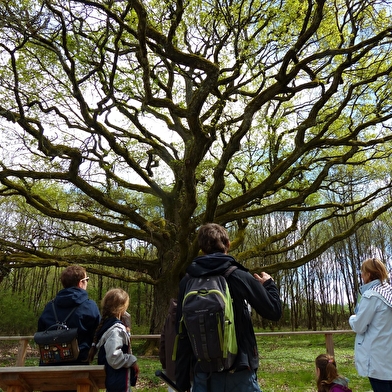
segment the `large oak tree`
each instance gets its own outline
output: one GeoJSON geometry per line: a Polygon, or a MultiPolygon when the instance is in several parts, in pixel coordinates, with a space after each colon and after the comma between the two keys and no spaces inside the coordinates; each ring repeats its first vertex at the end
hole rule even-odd
{"type": "Polygon", "coordinates": [[[179,278],[198,250],[194,238],[199,224],[215,221],[229,228],[237,258],[251,269],[273,272],[303,265],[376,218],[391,206],[389,168],[391,151],[392,38],[391,1],[363,0],[207,1],[105,0],[11,0],[0,4],[0,91],[1,141],[0,196],[3,204],[20,199],[19,207],[3,218],[0,242],[2,268],[77,263],[88,265],[91,271],[109,275],[113,266],[136,272],[129,279],[155,285],[155,306],[150,332],[159,332],[169,297],[175,295],[179,278]],[[317,232],[325,231],[339,216],[351,223],[338,234],[302,245],[317,232]],[[247,230],[267,226],[260,236],[247,236],[247,230]],[[29,231],[20,231],[20,221],[29,221],[29,231]]]}

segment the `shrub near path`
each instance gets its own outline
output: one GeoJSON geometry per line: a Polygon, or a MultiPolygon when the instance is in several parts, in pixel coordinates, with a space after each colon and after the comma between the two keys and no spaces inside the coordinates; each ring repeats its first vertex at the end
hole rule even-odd
{"type": "MultiPolygon", "coordinates": [[[[323,335],[310,335],[289,336],[285,335],[266,336],[258,337],[258,343],[260,358],[260,364],[258,375],[260,385],[263,392],[280,392],[289,391],[316,392],[314,359],[321,353],[325,352],[325,340],[323,335]]],[[[363,392],[372,391],[367,378],[359,377],[354,366],[354,334],[345,334],[343,335],[334,335],[335,356],[339,372],[350,380],[350,388],[355,392],[363,392]]],[[[139,351],[142,346],[143,341],[133,340],[133,350],[138,359],[141,373],[137,385],[133,390],[137,392],[163,392],[168,390],[161,380],[155,376],[155,371],[161,368],[158,357],[143,357],[139,351]]],[[[17,342],[0,342],[0,366],[14,366],[17,352],[17,342]]],[[[32,342],[32,347],[27,351],[26,366],[38,366],[38,352],[32,342]]]]}

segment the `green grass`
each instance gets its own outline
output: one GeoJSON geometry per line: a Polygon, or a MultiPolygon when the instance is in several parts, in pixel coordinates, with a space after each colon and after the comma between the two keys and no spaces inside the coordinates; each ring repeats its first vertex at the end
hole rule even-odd
{"type": "MultiPolygon", "coordinates": [[[[325,345],[325,339],[323,335],[297,335],[295,336],[276,336],[260,337],[258,341],[260,360],[260,365],[258,373],[259,382],[263,392],[300,391],[306,392],[315,391],[315,369],[314,360],[320,354],[326,352],[325,345]]],[[[352,390],[360,392],[371,391],[370,383],[367,378],[359,377],[354,366],[354,354],[353,349],[355,335],[334,335],[334,341],[335,357],[337,364],[339,373],[350,380],[349,384],[352,390]]]]}
{"type": "MultiPolygon", "coordinates": [[[[260,364],[258,375],[260,385],[263,392],[276,392],[291,391],[312,392],[316,390],[314,361],[318,354],[325,353],[325,340],[324,335],[316,335],[311,334],[290,336],[284,335],[266,336],[258,337],[258,344],[260,359],[260,364]]],[[[354,366],[354,334],[334,335],[335,357],[340,374],[350,379],[349,385],[353,392],[363,392],[372,391],[367,378],[359,377],[354,366]]],[[[138,340],[133,340],[133,349],[138,358],[140,373],[138,384],[134,392],[162,392],[167,391],[165,384],[155,375],[155,371],[161,368],[158,357],[143,357],[140,352],[142,345],[138,340]]],[[[0,360],[1,366],[15,366],[13,362],[16,357],[16,351],[4,353],[3,349],[0,360]]],[[[33,353],[26,358],[26,366],[37,366],[38,360],[33,353]]]]}
{"type": "MultiPolygon", "coordinates": [[[[326,352],[324,335],[309,335],[284,336],[280,335],[258,337],[258,344],[260,359],[260,366],[258,372],[259,383],[263,392],[278,392],[289,391],[314,392],[316,388],[314,359],[320,354],[326,352]]],[[[358,376],[354,364],[354,334],[344,334],[342,335],[334,335],[334,350],[339,373],[350,380],[349,384],[353,392],[364,392],[372,390],[367,378],[358,376]]],[[[163,383],[155,375],[155,370],[160,368],[160,362],[155,358],[145,358],[139,357],[139,365],[141,370],[140,383],[137,388],[137,392],[145,392],[149,391],[162,392],[167,390],[163,383]]],[[[134,351],[137,356],[138,347],[134,345],[134,351]]]]}

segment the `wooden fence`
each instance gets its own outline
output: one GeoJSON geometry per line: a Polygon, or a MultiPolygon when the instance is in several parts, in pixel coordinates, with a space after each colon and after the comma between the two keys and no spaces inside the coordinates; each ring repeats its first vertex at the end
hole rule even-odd
{"type": "MultiPolygon", "coordinates": [[[[325,336],[326,352],[331,355],[334,355],[334,348],[333,335],[344,334],[350,334],[355,333],[351,330],[329,330],[327,331],[302,331],[280,332],[264,332],[256,333],[256,336],[282,336],[305,335],[316,334],[325,336]]],[[[18,341],[18,349],[16,362],[16,366],[24,366],[26,357],[27,349],[29,342],[33,340],[33,336],[0,336],[0,341],[18,341]]],[[[159,339],[161,335],[157,334],[152,335],[132,335],[132,339],[159,339]]]]}

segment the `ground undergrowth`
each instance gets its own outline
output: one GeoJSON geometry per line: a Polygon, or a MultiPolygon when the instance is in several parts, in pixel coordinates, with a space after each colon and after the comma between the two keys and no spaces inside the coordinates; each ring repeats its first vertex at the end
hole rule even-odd
{"type": "MultiPolygon", "coordinates": [[[[314,335],[310,334],[290,336],[285,335],[265,336],[258,337],[258,343],[260,358],[260,365],[258,373],[259,383],[263,392],[280,392],[289,391],[316,392],[314,360],[318,354],[325,353],[325,339],[323,335],[314,335]]],[[[334,335],[334,342],[335,356],[339,372],[350,380],[350,386],[353,392],[369,392],[371,388],[367,378],[359,377],[354,367],[354,334],[345,334],[341,335],[334,335]]],[[[133,340],[133,351],[137,355],[141,373],[135,391],[144,392],[163,392],[168,390],[163,382],[155,375],[155,371],[161,368],[158,357],[144,357],[140,351],[142,346],[140,341],[133,340]]],[[[17,352],[17,342],[0,341],[0,366],[15,366],[17,352]]],[[[32,342],[27,353],[25,366],[38,366],[38,353],[32,342]]]]}

